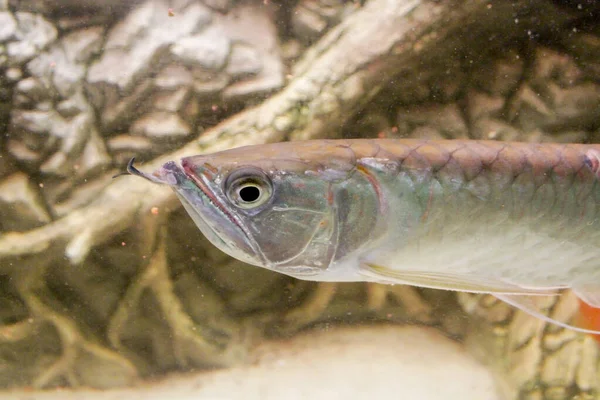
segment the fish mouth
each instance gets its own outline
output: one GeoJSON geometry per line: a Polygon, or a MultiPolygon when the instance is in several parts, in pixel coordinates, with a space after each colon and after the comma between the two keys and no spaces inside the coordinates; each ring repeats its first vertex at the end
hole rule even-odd
{"type": "Polygon", "coordinates": [[[209,185],[210,177],[207,176],[207,170],[203,168],[200,169],[199,174],[193,170],[191,164],[184,159],[181,166],[184,173],[202,192],[214,206],[218,208],[230,221],[232,223],[247,234],[246,229],[242,224],[238,217],[233,214],[224,204],[224,203],[213,191],[209,189],[209,185]]]}
{"type": "MultiPolygon", "coordinates": [[[[235,243],[235,247],[226,242],[209,218],[204,215],[193,206],[191,207],[198,218],[202,219],[203,224],[230,250],[228,254],[245,262],[256,265],[268,267],[270,264],[262,252],[248,229],[237,214],[228,207],[220,195],[215,191],[210,189],[214,178],[214,173],[206,168],[194,166],[185,159],[182,159],[179,171],[196,186],[207,201],[217,210],[217,214],[226,220],[239,233],[228,237],[235,243]],[[245,253],[243,249],[251,250],[252,257],[245,253]],[[239,254],[240,250],[244,255],[239,254]]],[[[181,193],[181,197],[185,197],[185,193],[181,193]]],[[[208,207],[203,204],[203,208],[208,207]]]]}

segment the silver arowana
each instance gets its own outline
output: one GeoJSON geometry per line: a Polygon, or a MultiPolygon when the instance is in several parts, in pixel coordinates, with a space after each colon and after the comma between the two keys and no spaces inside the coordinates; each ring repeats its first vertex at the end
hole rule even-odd
{"type": "Polygon", "coordinates": [[[151,175],[140,172],[130,163],[127,171],[152,181],[170,185],[203,234],[222,251],[242,261],[306,280],[321,281],[364,281],[401,284],[491,294],[529,313],[562,326],[590,333],[600,333],[571,326],[542,315],[530,295],[551,295],[562,289],[572,289],[579,298],[593,307],[600,307],[600,145],[515,143],[482,141],[366,140],[368,139],[290,142],[238,148],[218,153],[182,158],[180,165],[170,161],[151,175]]]}

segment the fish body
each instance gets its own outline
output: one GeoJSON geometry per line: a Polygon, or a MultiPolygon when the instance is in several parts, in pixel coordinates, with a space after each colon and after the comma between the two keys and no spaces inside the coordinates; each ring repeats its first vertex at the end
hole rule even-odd
{"type": "Polygon", "coordinates": [[[600,306],[600,267],[597,260],[600,253],[600,145],[511,143],[495,141],[357,139],[290,142],[238,148],[218,153],[184,158],[179,165],[170,161],[152,175],[143,174],[131,166],[130,172],[173,187],[188,212],[208,239],[223,251],[240,260],[302,279],[317,281],[368,281],[493,294],[535,315],[541,314],[522,296],[552,294],[561,289],[572,289],[583,302],[596,308],[600,306]]]}

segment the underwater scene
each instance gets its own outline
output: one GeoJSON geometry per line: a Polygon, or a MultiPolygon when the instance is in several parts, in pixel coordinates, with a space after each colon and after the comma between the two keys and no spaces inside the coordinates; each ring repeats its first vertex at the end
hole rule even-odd
{"type": "Polygon", "coordinates": [[[0,0],[0,400],[115,399],[232,399],[585,400],[600,399],[600,4],[595,0],[104,0],[0,0]]]}

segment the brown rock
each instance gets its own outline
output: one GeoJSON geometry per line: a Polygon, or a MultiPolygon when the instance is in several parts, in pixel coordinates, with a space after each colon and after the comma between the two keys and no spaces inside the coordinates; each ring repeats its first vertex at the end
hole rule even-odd
{"type": "Polygon", "coordinates": [[[541,46],[536,48],[534,62],[531,73],[532,76],[531,83],[537,90],[542,90],[548,81],[553,81],[564,87],[572,86],[579,83],[583,77],[582,71],[579,68],[571,56],[546,47],[541,46]]]}
{"type": "Polygon", "coordinates": [[[107,84],[114,85],[122,90],[130,91],[135,83],[147,76],[166,47],[202,30],[211,20],[211,12],[199,3],[194,3],[179,13],[177,18],[169,18],[166,12],[169,6],[166,1],[149,1],[139,6],[122,21],[113,28],[109,35],[105,45],[106,50],[98,61],[91,65],[87,79],[93,85],[107,84]]]}
{"type": "Polygon", "coordinates": [[[502,58],[495,60],[489,65],[483,68],[477,69],[473,80],[476,85],[488,93],[494,96],[505,96],[517,88],[521,80],[524,67],[523,57],[517,51],[508,51],[502,58]]]}
{"type": "Polygon", "coordinates": [[[190,90],[186,87],[182,87],[177,90],[168,92],[160,92],[153,95],[152,101],[152,107],[156,110],[165,111],[175,113],[178,111],[183,109],[188,99],[190,94],[190,90]]]}
{"type": "Polygon", "coordinates": [[[154,81],[155,86],[159,89],[170,90],[175,90],[183,86],[191,86],[193,82],[193,77],[190,71],[183,65],[176,63],[167,66],[158,73],[154,81]]]}
{"type": "Polygon", "coordinates": [[[16,21],[14,17],[11,13],[4,11],[0,11],[0,43],[5,42],[14,37],[17,31],[17,25],[16,21]]]}
{"type": "Polygon", "coordinates": [[[469,90],[466,95],[466,99],[469,118],[472,121],[476,121],[483,118],[497,117],[501,116],[505,103],[505,97],[501,96],[494,96],[478,90],[469,90]]]}
{"type": "Polygon", "coordinates": [[[498,119],[490,118],[481,118],[474,122],[472,128],[472,134],[474,138],[485,140],[494,140],[517,141],[522,138],[521,136],[522,132],[516,129],[506,122],[498,119]]]}
{"type": "Polygon", "coordinates": [[[16,173],[0,181],[0,230],[5,231],[25,231],[45,224],[51,221],[51,217],[47,210],[39,193],[36,185],[32,183],[24,173],[16,173]]]}
{"type": "Polygon", "coordinates": [[[232,47],[231,54],[225,71],[234,78],[238,78],[247,75],[256,74],[262,70],[262,63],[258,52],[254,48],[247,45],[237,44],[232,47]]]}
{"type": "Polygon", "coordinates": [[[133,124],[131,128],[131,132],[133,135],[144,136],[154,140],[163,140],[171,138],[178,139],[185,137],[191,134],[191,127],[181,119],[177,114],[157,111],[144,115],[133,124]]]}
{"type": "Polygon", "coordinates": [[[562,39],[569,53],[573,55],[574,60],[577,64],[587,76],[593,79],[597,79],[600,75],[600,36],[587,33],[579,32],[575,28],[573,34],[565,35],[562,39]]]}
{"type": "Polygon", "coordinates": [[[457,104],[452,104],[442,105],[432,104],[401,109],[397,115],[397,123],[399,132],[410,132],[414,129],[421,126],[428,126],[440,132],[444,137],[451,138],[463,138],[468,137],[468,130],[460,109],[457,104]]]}
{"type": "Polygon", "coordinates": [[[219,70],[224,66],[230,51],[231,42],[224,31],[222,26],[218,24],[214,24],[196,35],[188,36],[176,42],[170,51],[183,63],[190,65],[197,65],[210,70],[219,70]]]}
{"type": "Polygon", "coordinates": [[[151,140],[145,137],[126,135],[119,135],[108,139],[107,144],[108,150],[114,160],[115,164],[124,166],[133,157],[143,160],[147,156],[151,155],[157,152],[156,146],[153,144],[151,140]]]}
{"type": "Polygon", "coordinates": [[[328,26],[328,21],[316,12],[300,4],[296,7],[292,16],[292,24],[295,36],[307,43],[310,43],[319,37],[324,33],[328,26]]]}
{"type": "Polygon", "coordinates": [[[10,65],[20,65],[32,58],[56,39],[58,34],[56,28],[41,15],[24,12],[17,12],[15,15],[17,23],[17,30],[11,33],[17,40],[7,43],[7,53],[10,65]]]}

